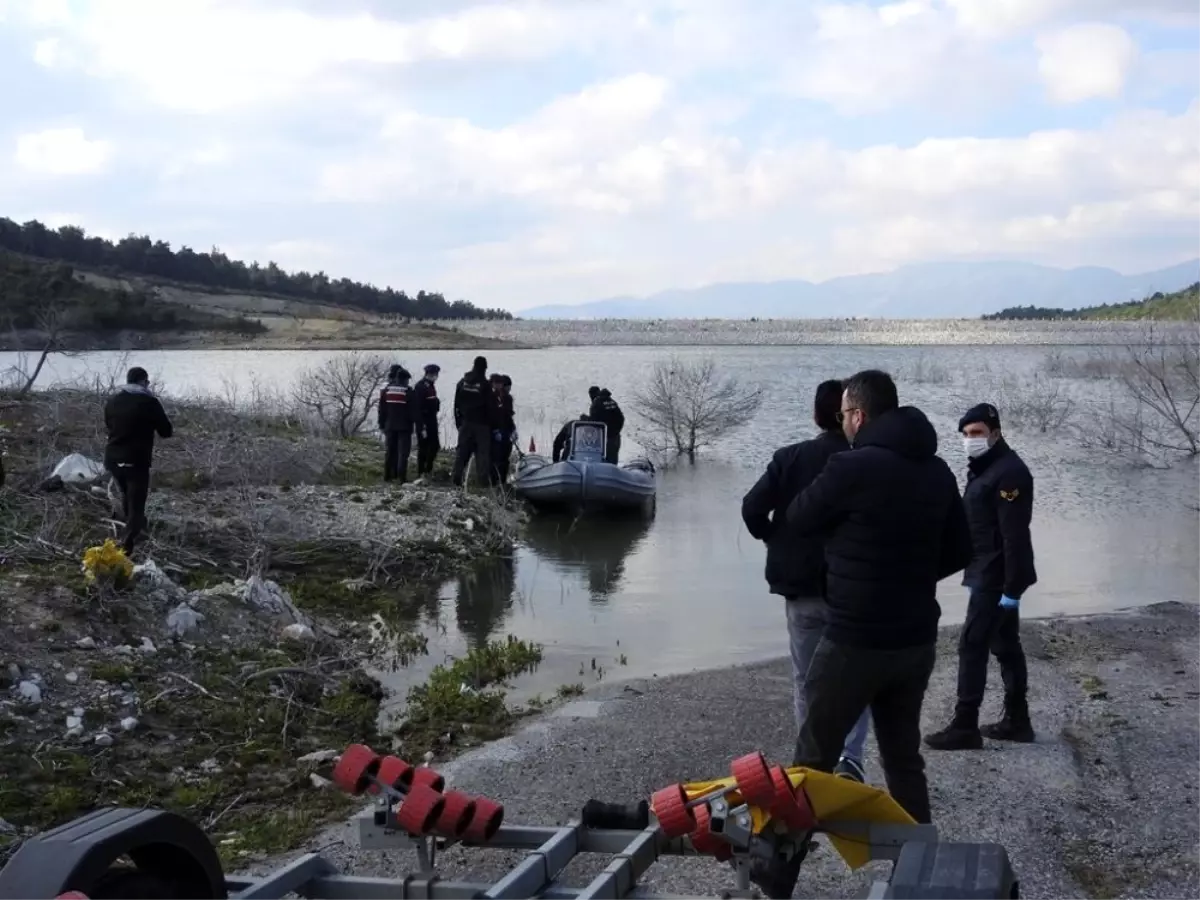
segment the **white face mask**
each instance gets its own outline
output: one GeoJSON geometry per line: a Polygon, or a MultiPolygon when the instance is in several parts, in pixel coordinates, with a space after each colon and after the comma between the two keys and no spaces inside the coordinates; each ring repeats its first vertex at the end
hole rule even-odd
{"type": "Polygon", "coordinates": [[[969,458],[976,458],[984,454],[990,449],[987,437],[963,437],[964,450],[969,458]]]}

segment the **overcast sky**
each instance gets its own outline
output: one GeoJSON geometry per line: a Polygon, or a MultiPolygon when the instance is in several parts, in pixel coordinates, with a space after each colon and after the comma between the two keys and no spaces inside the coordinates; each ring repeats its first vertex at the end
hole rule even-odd
{"type": "Polygon", "coordinates": [[[950,258],[1013,258],[1066,266],[1097,264],[1133,273],[1195,257],[1200,241],[1200,30],[1197,0],[907,0],[895,3],[819,3],[802,0],[563,0],[474,3],[444,0],[0,0],[0,216],[77,224],[109,238],[133,232],[250,259],[516,309],[731,280],[814,279],[950,258]]]}

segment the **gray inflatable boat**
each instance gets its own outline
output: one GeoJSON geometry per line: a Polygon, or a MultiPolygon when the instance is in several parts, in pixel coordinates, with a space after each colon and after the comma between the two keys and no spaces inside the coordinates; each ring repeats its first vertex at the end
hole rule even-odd
{"type": "Polygon", "coordinates": [[[617,465],[603,461],[607,427],[600,422],[577,421],[572,424],[570,443],[566,459],[556,463],[538,453],[521,456],[511,485],[516,494],[539,508],[618,511],[623,510],[653,513],[656,501],[656,477],[653,464],[646,458],[636,458],[625,464],[617,465]]]}

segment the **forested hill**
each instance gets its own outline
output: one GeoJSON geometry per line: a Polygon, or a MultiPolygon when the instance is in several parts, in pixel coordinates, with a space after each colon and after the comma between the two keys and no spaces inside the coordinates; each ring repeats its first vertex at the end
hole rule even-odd
{"type": "Polygon", "coordinates": [[[1139,320],[1186,321],[1200,318],[1200,281],[1180,291],[1165,293],[1159,292],[1141,300],[1072,309],[1053,308],[1029,306],[1007,308],[999,312],[982,316],[983,320],[1031,320],[1054,319],[1087,320],[1139,320]]]}
{"type": "Polygon", "coordinates": [[[234,292],[270,294],[300,301],[425,320],[511,318],[511,314],[503,310],[483,309],[463,300],[447,301],[440,293],[421,290],[414,296],[389,288],[384,289],[343,278],[335,279],[322,272],[286,272],[270,261],[266,266],[231,259],[215,247],[210,252],[197,252],[185,245],[174,251],[168,242],[132,234],[116,242],[88,234],[76,225],[52,229],[35,220],[21,224],[0,216],[0,249],[45,259],[70,263],[77,267],[112,275],[134,275],[190,284],[213,293],[234,292]]]}

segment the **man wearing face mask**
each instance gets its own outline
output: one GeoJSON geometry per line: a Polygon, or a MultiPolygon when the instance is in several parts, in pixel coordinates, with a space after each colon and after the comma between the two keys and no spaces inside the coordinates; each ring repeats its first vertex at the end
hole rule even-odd
{"type": "Polygon", "coordinates": [[[1033,477],[1021,458],[1004,440],[996,407],[981,403],[967,411],[958,424],[968,459],[968,479],[963,498],[974,553],[962,580],[970,592],[967,614],[960,638],[957,703],[953,719],[946,729],[926,736],[925,743],[935,750],[982,749],[984,738],[1031,743],[1034,739],[1027,702],[1027,666],[1019,635],[1019,601],[1026,590],[1037,582],[1030,529],[1034,490],[1033,477]],[[1000,721],[980,727],[977,718],[986,687],[989,652],[1000,664],[1004,689],[1004,714],[1000,721]]]}

